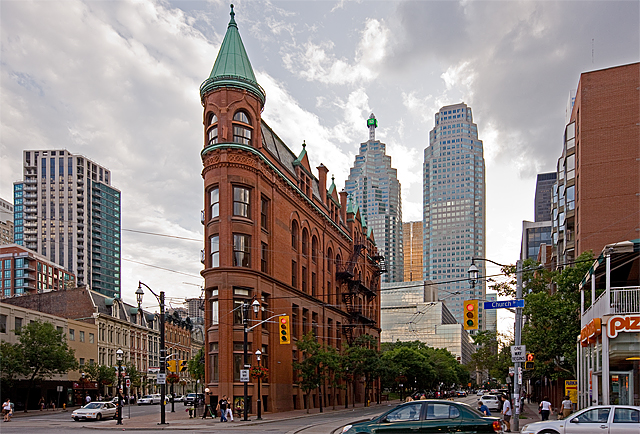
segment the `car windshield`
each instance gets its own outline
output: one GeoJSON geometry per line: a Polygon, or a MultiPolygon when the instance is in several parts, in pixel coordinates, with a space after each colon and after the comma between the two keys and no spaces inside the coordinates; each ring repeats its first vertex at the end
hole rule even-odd
{"type": "Polygon", "coordinates": [[[89,403],[83,408],[88,409],[97,409],[101,408],[102,404],[100,403],[89,403]]]}
{"type": "Polygon", "coordinates": [[[146,395],[141,399],[152,399],[152,396],[150,395],[146,395]]]}

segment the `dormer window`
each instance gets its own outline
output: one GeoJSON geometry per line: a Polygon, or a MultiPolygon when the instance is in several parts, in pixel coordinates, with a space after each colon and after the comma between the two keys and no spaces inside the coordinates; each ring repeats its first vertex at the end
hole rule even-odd
{"type": "Polygon", "coordinates": [[[250,120],[245,112],[239,111],[234,114],[233,119],[233,142],[242,144],[251,145],[251,141],[252,131],[250,123],[250,120]]]}
{"type": "Polygon", "coordinates": [[[209,125],[208,136],[208,144],[210,145],[219,143],[218,142],[218,119],[215,113],[211,113],[209,116],[209,120],[208,125],[209,125]]]}

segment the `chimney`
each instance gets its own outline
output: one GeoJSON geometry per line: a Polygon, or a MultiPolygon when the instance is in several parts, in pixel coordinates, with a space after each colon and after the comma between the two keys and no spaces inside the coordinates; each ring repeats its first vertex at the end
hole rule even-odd
{"type": "Polygon", "coordinates": [[[319,187],[320,197],[323,205],[327,205],[327,196],[326,198],[327,193],[326,184],[328,170],[322,163],[318,168],[317,166],[319,177],[319,187]]]}
{"type": "Polygon", "coordinates": [[[343,190],[339,193],[340,199],[341,210],[340,211],[342,220],[345,225],[347,221],[346,210],[347,212],[347,201],[348,193],[344,190],[343,190]]]}

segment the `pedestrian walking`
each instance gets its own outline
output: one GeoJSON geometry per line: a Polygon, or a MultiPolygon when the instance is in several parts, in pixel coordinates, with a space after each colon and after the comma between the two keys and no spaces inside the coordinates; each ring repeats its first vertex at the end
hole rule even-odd
{"type": "Polygon", "coordinates": [[[38,408],[39,406],[40,411],[43,411],[45,407],[45,401],[43,397],[41,397],[38,403],[38,408]]]}
{"type": "Polygon", "coordinates": [[[541,416],[541,420],[544,421],[549,420],[549,417],[552,412],[551,404],[548,400],[548,396],[545,396],[539,405],[539,408],[541,416]]]}
{"type": "Polygon", "coordinates": [[[233,417],[232,406],[230,405],[228,405],[225,416],[227,420],[233,422],[234,418],[233,417]]]}
{"type": "Polygon", "coordinates": [[[12,406],[9,398],[3,403],[2,407],[3,421],[6,422],[10,421],[11,416],[12,406]]]}
{"type": "Polygon", "coordinates": [[[561,404],[561,408],[562,416],[563,419],[567,417],[572,413],[573,409],[573,403],[570,399],[569,395],[566,395],[563,400],[561,404]]]}
{"type": "Polygon", "coordinates": [[[226,412],[228,404],[228,403],[226,395],[223,395],[219,402],[217,406],[216,411],[220,411],[220,418],[221,416],[220,422],[227,422],[226,416],[226,412]]]}
{"type": "Polygon", "coordinates": [[[511,432],[510,429],[510,423],[512,412],[511,404],[509,400],[503,395],[501,395],[501,399],[503,403],[502,413],[504,422],[505,422],[507,428],[504,432],[511,432]]]}
{"type": "Polygon", "coordinates": [[[478,410],[483,414],[486,416],[491,416],[490,410],[488,408],[480,399],[478,402],[478,410]]]}
{"type": "Polygon", "coordinates": [[[85,403],[88,404],[91,402],[91,398],[90,395],[87,394],[85,399],[85,403]]]}

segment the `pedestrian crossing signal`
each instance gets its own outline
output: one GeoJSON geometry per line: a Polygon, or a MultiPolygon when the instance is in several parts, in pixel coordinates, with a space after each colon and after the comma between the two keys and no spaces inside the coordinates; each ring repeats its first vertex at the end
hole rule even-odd
{"type": "Polygon", "coordinates": [[[280,332],[280,344],[290,344],[290,331],[289,316],[286,315],[281,317],[280,318],[279,328],[280,332]]]}
{"type": "Polygon", "coordinates": [[[534,362],[535,357],[534,354],[535,353],[527,353],[526,358],[527,356],[527,360],[526,361],[530,362],[534,362]]]}
{"type": "Polygon", "coordinates": [[[524,369],[527,370],[533,370],[535,367],[535,362],[531,361],[526,361],[524,364],[524,369]]]}
{"type": "Polygon", "coordinates": [[[465,330],[478,330],[478,300],[468,300],[463,302],[463,325],[465,330]]]}

